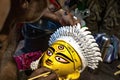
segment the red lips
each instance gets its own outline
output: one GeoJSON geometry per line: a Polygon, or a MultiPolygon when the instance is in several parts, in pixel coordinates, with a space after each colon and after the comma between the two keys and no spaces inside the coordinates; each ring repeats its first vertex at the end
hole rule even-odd
{"type": "Polygon", "coordinates": [[[52,61],[48,59],[45,61],[46,64],[50,66],[51,64],[52,66],[52,61]]]}

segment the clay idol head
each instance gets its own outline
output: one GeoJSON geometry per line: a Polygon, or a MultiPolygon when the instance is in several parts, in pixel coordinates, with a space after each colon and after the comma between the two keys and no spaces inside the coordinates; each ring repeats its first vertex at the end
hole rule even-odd
{"type": "Polygon", "coordinates": [[[87,31],[88,28],[86,27],[80,28],[80,24],[75,25],[77,26],[67,26],[59,28],[58,30],[51,35],[49,42],[49,47],[44,53],[44,54],[41,59],[41,65],[49,68],[56,71],[57,74],[59,75],[60,79],[71,80],[78,79],[80,76],[80,74],[87,66],[93,69],[97,68],[99,61],[102,61],[100,50],[93,36],[92,36],[90,31],[87,31]]]}

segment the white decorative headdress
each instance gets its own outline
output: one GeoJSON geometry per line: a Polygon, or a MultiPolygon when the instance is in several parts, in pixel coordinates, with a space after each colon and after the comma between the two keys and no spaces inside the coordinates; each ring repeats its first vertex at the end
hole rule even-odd
{"type": "Polygon", "coordinates": [[[95,40],[93,36],[92,36],[90,31],[87,31],[88,28],[86,27],[80,28],[80,24],[78,23],[77,25],[73,26],[65,26],[58,29],[52,34],[49,41],[49,45],[50,45],[56,41],[58,40],[62,40],[70,44],[76,51],[79,55],[82,61],[83,67],[80,71],[81,73],[85,68],[87,66],[93,69],[97,68],[99,61],[102,61],[100,50],[98,47],[98,45],[95,40]]]}

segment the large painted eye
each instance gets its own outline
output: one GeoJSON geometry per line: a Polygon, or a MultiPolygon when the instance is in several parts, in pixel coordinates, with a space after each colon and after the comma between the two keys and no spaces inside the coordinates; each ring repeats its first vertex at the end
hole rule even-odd
{"type": "Polygon", "coordinates": [[[53,55],[53,54],[49,49],[47,52],[48,57],[49,56],[53,55]]]}
{"type": "Polygon", "coordinates": [[[56,56],[56,60],[62,63],[69,63],[66,59],[62,58],[63,57],[56,56]]]}

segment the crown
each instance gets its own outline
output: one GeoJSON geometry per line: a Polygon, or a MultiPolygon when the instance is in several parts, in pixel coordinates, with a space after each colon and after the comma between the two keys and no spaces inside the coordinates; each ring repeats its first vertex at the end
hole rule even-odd
{"type": "Polygon", "coordinates": [[[97,43],[96,42],[96,41],[93,36],[92,37],[90,30],[89,32],[87,27],[82,27],[82,29],[79,23],[77,25],[73,26],[65,26],[61,27],[54,32],[51,36],[49,42],[49,46],[53,44],[54,42],[58,40],[62,40],[66,42],[72,46],[78,54],[82,61],[82,66],[83,66],[81,70],[79,71],[82,72],[87,66],[93,69],[98,68],[99,61],[102,61],[100,50],[97,43]]]}

